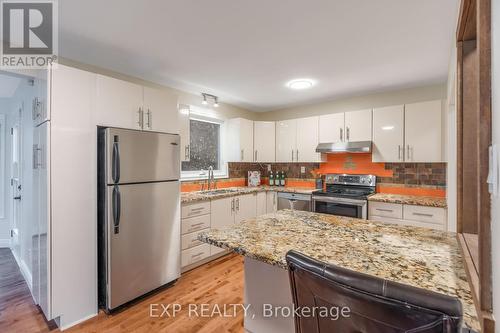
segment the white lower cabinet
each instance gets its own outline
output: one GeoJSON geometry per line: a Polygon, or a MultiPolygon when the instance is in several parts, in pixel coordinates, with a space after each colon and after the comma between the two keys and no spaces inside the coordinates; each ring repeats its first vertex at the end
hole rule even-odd
{"type": "Polygon", "coordinates": [[[258,199],[259,201],[259,207],[262,214],[266,213],[266,203],[267,197],[266,192],[260,192],[213,200],[195,203],[187,203],[182,205],[181,234],[181,262],[182,270],[185,271],[207,262],[205,259],[227,252],[227,250],[218,247],[203,243],[198,240],[198,235],[211,229],[222,229],[233,225],[247,219],[257,217],[258,199]]]}
{"type": "Polygon", "coordinates": [[[267,200],[266,207],[266,213],[273,213],[277,211],[277,192],[272,191],[268,191],[267,193],[266,191],[266,202],[267,200]]]}
{"type": "Polygon", "coordinates": [[[181,266],[184,267],[194,264],[210,256],[210,245],[206,244],[202,244],[186,250],[182,250],[181,259],[181,266]]]}
{"type": "Polygon", "coordinates": [[[369,219],[371,220],[397,224],[429,228],[446,231],[447,229],[447,208],[421,206],[389,203],[377,202],[369,201],[369,219]]]}
{"type": "Polygon", "coordinates": [[[258,216],[263,215],[267,213],[267,193],[265,192],[258,192],[256,196],[256,216],[258,216]]]}
{"type": "Polygon", "coordinates": [[[235,223],[240,223],[244,220],[256,217],[257,213],[257,193],[248,194],[242,195],[235,197],[235,223]]]}

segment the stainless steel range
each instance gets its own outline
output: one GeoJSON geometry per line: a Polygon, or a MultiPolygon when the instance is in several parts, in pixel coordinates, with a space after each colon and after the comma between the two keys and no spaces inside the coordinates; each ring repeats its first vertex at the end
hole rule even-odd
{"type": "Polygon", "coordinates": [[[368,202],[367,197],[375,192],[376,186],[376,176],[372,175],[327,174],[325,179],[326,185],[326,191],[316,191],[312,193],[312,205],[315,212],[356,218],[367,219],[367,210],[368,202]]]}

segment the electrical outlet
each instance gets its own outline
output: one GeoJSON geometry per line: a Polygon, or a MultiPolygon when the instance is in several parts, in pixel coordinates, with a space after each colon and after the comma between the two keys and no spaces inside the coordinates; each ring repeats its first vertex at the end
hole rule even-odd
{"type": "Polygon", "coordinates": [[[301,166],[300,170],[301,174],[303,174],[307,171],[306,170],[305,166],[301,166]]]}

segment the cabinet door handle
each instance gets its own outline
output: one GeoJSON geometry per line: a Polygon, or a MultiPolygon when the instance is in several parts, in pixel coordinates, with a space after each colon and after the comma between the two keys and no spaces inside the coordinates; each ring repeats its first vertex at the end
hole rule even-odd
{"type": "Polygon", "coordinates": [[[236,210],[239,211],[239,198],[237,198],[236,201],[236,210]]]}
{"type": "Polygon", "coordinates": [[[413,212],[412,215],[419,216],[429,217],[433,217],[433,214],[421,213],[419,213],[413,212]]]}
{"type": "Polygon", "coordinates": [[[141,107],[140,107],[138,111],[138,114],[139,118],[137,123],[138,123],[140,129],[143,129],[144,123],[144,113],[141,107]]]}
{"type": "Polygon", "coordinates": [[[389,212],[393,212],[393,210],[389,209],[376,208],[377,211],[389,212]]]}
{"type": "Polygon", "coordinates": [[[401,145],[398,145],[398,160],[401,160],[401,145]]]}
{"type": "Polygon", "coordinates": [[[292,148],[292,163],[294,160],[294,151],[292,148]]]}
{"type": "Polygon", "coordinates": [[[257,162],[258,151],[256,149],[255,152],[255,162],[257,162]]]}
{"type": "Polygon", "coordinates": [[[346,127],[346,140],[349,141],[350,137],[350,131],[349,127],[346,127]]]}
{"type": "Polygon", "coordinates": [[[407,145],[407,157],[406,155],[407,160],[411,160],[410,155],[410,145],[407,145]]]}
{"type": "Polygon", "coordinates": [[[241,157],[240,158],[242,162],[244,159],[244,149],[241,149],[241,155],[240,153],[241,157]]]}
{"type": "Polygon", "coordinates": [[[234,197],[231,202],[231,211],[234,212],[235,210],[235,202],[234,197]]]}
{"type": "Polygon", "coordinates": [[[152,113],[148,107],[148,110],[146,114],[147,116],[147,125],[148,129],[152,129],[152,113]]]}
{"type": "Polygon", "coordinates": [[[340,134],[339,138],[341,142],[342,140],[343,142],[343,129],[341,128],[339,128],[340,132],[339,130],[340,134]]]}

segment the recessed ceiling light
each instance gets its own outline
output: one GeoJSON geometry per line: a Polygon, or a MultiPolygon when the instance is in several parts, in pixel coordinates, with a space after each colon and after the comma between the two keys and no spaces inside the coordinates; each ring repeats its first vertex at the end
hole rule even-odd
{"type": "Polygon", "coordinates": [[[295,79],[290,81],[285,85],[291,89],[298,90],[302,90],[310,88],[315,84],[315,81],[310,79],[295,79]]]}

